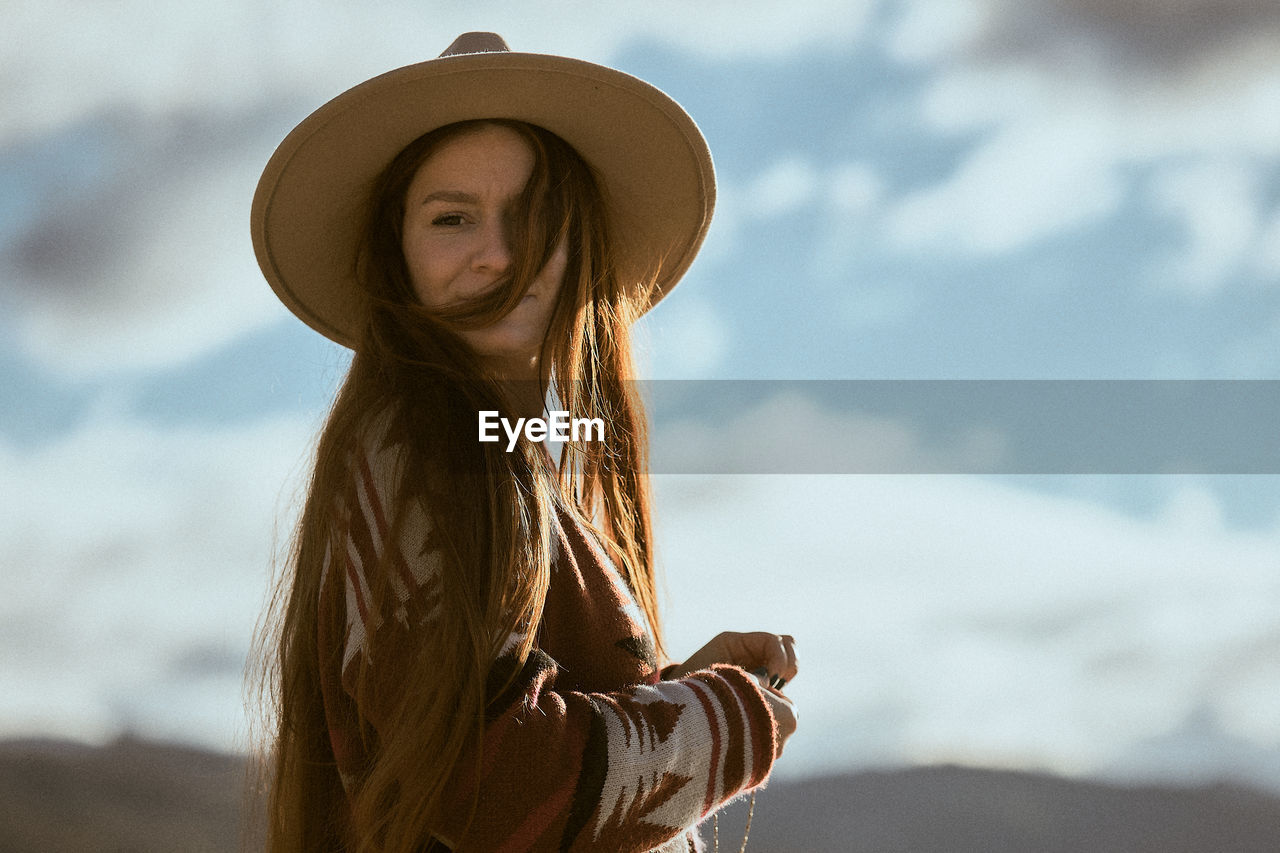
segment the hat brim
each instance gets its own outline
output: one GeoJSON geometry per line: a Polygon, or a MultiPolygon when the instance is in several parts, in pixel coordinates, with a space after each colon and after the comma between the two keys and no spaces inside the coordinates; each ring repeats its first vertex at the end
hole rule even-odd
{"type": "Polygon", "coordinates": [[[566,57],[512,52],[489,52],[442,57],[391,71],[351,88],[312,113],[286,137],[267,164],[252,201],[251,228],[257,260],[273,290],[291,311],[320,333],[345,346],[355,347],[363,310],[355,273],[360,234],[375,179],[400,150],[424,133],[454,122],[487,118],[517,119],[545,128],[567,141],[597,173],[605,198],[621,281],[631,284],[654,282],[649,308],[666,294],[687,270],[704,239],[714,209],[715,187],[711,155],[695,123],[676,102],[652,85],[614,69],[566,57]]]}

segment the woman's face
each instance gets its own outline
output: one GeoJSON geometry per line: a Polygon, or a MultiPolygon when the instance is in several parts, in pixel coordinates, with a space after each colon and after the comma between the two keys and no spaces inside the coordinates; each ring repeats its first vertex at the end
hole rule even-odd
{"type": "MultiPolygon", "coordinates": [[[[507,273],[512,261],[508,230],[512,211],[531,174],[535,157],[529,145],[519,134],[505,126],[485,125],[443,142],[419,167],[406,192],[402,247],[412,286],[422,304],[429,309],[442,308],[483,295],[507,273]]],[[[537,369],[537,359],[563,281],[567,252],[561,245],[514,309],[490,326],[458,332],[465,342],[480,356],[508,376],[520,378],[537,369]]]]}

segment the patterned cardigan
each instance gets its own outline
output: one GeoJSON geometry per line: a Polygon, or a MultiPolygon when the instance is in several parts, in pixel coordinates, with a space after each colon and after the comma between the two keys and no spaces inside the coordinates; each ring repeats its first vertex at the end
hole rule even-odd
{"type": "MultiPolygon", "coordinates": [[[[451,784],[457,803],[469,803],[478,784],[479,806],[460,846],[457,842],[468,807],[442,817],[434,832],[436,848],[485,851],[703,851],[696,824],[723,805],[765,782],[775,755],[774,719],[757,681],[738,667],[718,665],[677,680],[662,680],[648,625],[629,588],[588,531],[561,508],[553,522],[552,576],[534,652],[521,668],[513,651],[521,638],[512,636],[494,669],[519,670],[517,681],[499,696],[491,696],[478,779],[473,778],[474,762],[464,759],[451,784]]],[[[342,572],[322,583],[321,619],[319,642],[323,699],[337,768],[349,792],[367,758],[359,721],[377,726],[377,709],[358,705],[353,684],[372,632],[395,630],[428,638],[439,562],[430,545],[430,520],[420,511],[410,514],[396,543],[390,542],[390,508],[399,465],[398,447],[379,437],[353,458],[340,535],[346,551],[326,563],[326,572],[342,572]],[[403,606],[387,621],[368,609],[369,572],[382,564],[396,567],[391,586],[403,606]]]]}

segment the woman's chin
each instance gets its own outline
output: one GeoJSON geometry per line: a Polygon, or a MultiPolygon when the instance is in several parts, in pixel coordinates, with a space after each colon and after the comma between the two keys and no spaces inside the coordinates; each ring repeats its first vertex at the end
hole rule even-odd
{"type": "Polygon", "coordinates": [[[474,352],[499,378],[510,379],[520,379],[537,378],[538,348],[523,341],[507,341],[499,340],[486,340],[468,341],[474,352]]]}
{"type": "Polygon", "coordinates": [[[469,330],[461,335],[474,352],[483,357],[495,357],[512,358],[524,354],[537,354],[542,341],[543,329],[534,328],[533,324],[501,322],[485,328],[469,330]]]}

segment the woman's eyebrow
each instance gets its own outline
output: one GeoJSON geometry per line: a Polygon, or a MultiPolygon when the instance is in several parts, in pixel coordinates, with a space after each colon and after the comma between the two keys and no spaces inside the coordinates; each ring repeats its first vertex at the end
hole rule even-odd
{"type": "Polygon", "coordinates": [[[435,201],[443,201],[456,203],[479,204],[479,197],[473,193],[456,190],[439,190],[429,194],[422,199],[421,204],[426,204],[435,201]]]}

